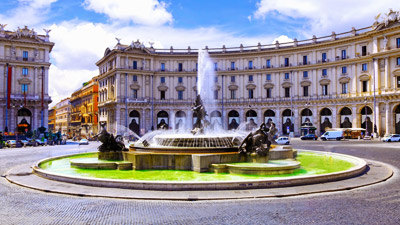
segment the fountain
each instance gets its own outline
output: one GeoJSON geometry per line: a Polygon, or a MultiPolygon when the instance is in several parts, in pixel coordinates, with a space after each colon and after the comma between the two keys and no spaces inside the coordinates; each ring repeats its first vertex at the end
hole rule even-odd
{"type": "MultiPolygon", "coordinates": [[[[211,84],[214,69],[206,51],[200,51],[199,56],[199,70],[197,86],[198,93],[192,107],[193,115],[196,115],[196,120],[192,130],[182,131],[161,129],[147,133],[137,141],[129,146],[129,151],[124,151],[124,146],[103,128],[99,138],[102,143],[98,154],[94,153],[98,158],[93,158],[94,155],[68,156],[69,162],[72,168],[66,168],[63,159],[48,159],[38,162],[34,169],[35,173],[53,179],[81,184],[131,188],[168,190],[205,189],[233,189],[282,186],[315,183],[347,178],[358,175],[364,172],[366,167],[365,161],[351,156],[313,152],[299,154],[290,146],[275,145],[273,138],[276,132],[275,125],[262,123],[257,129],[245,133],[241,130],[216,132],[211,128],[206,109],[208,107],[212,107],[211,84]],[[53,160],[55,165],[62,161],[62,167],[72,173],[82,170],[85,175],[94,173],[95,178],[77,178],[55,174],[49,171],[52,167],[53,160]],[[189,179],[207,179],[199,183],[182,182],[174,183],[164,183],[159,179],[177,179],[181,181],[179,177],[186,177],[190,173],[189,179]],[[329,163],[321,164],[320,168],[314,169],[316,158],[340,162],[333,168],[329,167],[329,163]],[[151,182],[137,180],[140,173],[146,173],[146,171],[153,174],[148,176],[155,178],[151,182]],[[112,182],[108,179],[102,181],[95,177],[107,178],[117,176],[114,174],[119,174],[116,179],[124,179],[112,182]],[[240,180],[228,184],[213,179],[236,179],[240,180]],[[116,170],[113,174],[105,172],[109,170],[116,170]],[[326,174],[318,174],[326,170],[326,174]],[[252,180],[246,183],[248,179],[252,180]]],[[[147,176],[139,179],[149,179],[147,176]]],[[[238,128],[246,126],[242,124],[238,128]]]]}

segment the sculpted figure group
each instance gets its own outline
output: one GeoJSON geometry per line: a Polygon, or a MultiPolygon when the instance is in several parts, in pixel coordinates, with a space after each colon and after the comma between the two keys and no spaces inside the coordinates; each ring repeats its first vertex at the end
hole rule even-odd
{"type": "Polygon", "coordinates": [[[262,123],[258,129],[254,131],[249,133],[245,139],[244,139],[239,147],[239,152],[241,155],[245,155],[253,153],[255,153],[260,156],[268,156],[271,144],[275,142],[273,138],[277,130],[274,123],[272,121],[269,125],[262,123]]]}

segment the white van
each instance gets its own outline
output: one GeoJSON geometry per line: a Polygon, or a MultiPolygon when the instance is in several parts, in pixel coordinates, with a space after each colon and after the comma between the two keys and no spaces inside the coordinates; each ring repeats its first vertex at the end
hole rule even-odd
{"type": "Polygon", "coordinates": [[[320,138],[324,141],[329,140],[340,140],[344,138],[343,135],[343,131],[341,130],[337,131],[328,131],[323,134],[320,138]]]}

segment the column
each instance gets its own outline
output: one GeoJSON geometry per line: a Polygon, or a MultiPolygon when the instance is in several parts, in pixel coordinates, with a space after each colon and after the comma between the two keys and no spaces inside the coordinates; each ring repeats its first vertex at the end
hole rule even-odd
{"type": "Polygon", "coordinates": [[[278,129],[278,133],[282,135],[282,120],[281,111],[279,107],[278,106],[275,110],[275,118],[276,128],[278,129]]]}
{"type": "Polygon", "coordinates": [[[332,109],[332,127],[335,128],[335,127],[339,128],[340,126],[341,125],[337,122],[340,121],[340,116],[338,120],[337,112],[337,108],[334,106],[332,109]]]}
{"type": "Polygon", "coordinates": [[[386,102],[385,107],[385,135],[388,134],[390,134],[392,130],[392,126],[390,126],[390,120],[392,116],[390,112],[390,106],[389,102],[386,102]]]}
{"type": "Polygon", "coordinates": [[[175,114],[174,110],[170,110],[169,113],[169,126],[170,128],[175,129],[175,114]]]}
{"type": "Polygon", "coordinates": [[[387,57],[383,60],[385,60],[385,64],[384,79],[385,85],[384,89],[386,92],[386,90],[391,88],[391,84],[390,80],[391,81],[390,73],[389,69],[390,71],[389,62],[388,57],[387,57]]]}
{"type": "Polygon", "coordinates": [[[357,106],[353,106],[352,109],[352,127],[355,128],[360,128],[361,126],[361,122],[360,124],[358,120],[361,118],[359,118],[360,116],[357,109],[357,106]]]}
{"type": "Polygon", "coordinates": [[[295,106],[294,107],[294,122],[293,120],[294,126],[294,133],[295,137],[297,135],[299,135],[299,127],[301,126],[299,126],[301,122],[299,119],[300,118],[299,113],[299,109],[297,105],[295,106]]]}
{"type": "Polygon", "coordinates": [[[375,125],[377,129],[377,135],[380,135],[381,133],[381,125],[380,127],[381,122],[379,106],[379,103],[376,103],[375,107],[373,112],[374,120],[376,124],[373,125],[372,133],[374,133],[374,137],[376,138],[377,136],[375,134],[374,129],[375,125]]]}

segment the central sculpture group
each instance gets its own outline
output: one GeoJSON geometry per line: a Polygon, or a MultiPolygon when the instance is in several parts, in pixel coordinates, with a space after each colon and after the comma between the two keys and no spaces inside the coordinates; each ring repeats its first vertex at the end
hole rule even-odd
{"type": "MultiPolygon", "coordinates": [[[[250,154],[255,153],[259,156],[268,156],[271,144],[274,143],[274,137],[277,130],[274,123],[272,122],[267,124],[262,123],[258,129],[249,133],[246,137],[241,143],[239,147],[239,153],[242,155],[246,155],[250,154]]],[[[204,134],[204,129],[211,123],[206,119],[207,113],[200,95],[197,96],[192,108],[193,114],[197,116],[196,121],[192,130],[191,133],[195,135],[200,134],[204,134]]]]}

